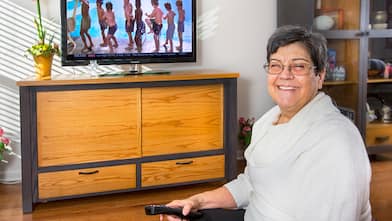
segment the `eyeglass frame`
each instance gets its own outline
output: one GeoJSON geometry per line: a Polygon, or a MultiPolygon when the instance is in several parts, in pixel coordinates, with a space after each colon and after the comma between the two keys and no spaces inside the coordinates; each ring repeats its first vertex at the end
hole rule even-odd
{"type": "MultiPolygon", "coordinates": [[[[270,72],[268,67],[269,67],[270,62],[266,62],[263,66],[264,70],[268,73],[267,74],[274,76],[277,76],[281,74],[285,69],[287,67],[290,74],[291,74],[294,76],[306,76],[310,74],[312,72],[309,70],[316,70],[317,68],[318,67],[306,62],[300,64],[305,64],[309,65],[308,71],[306,73],[302,74],[296,74],[293,72],[292,71],[293,65],[295,65],[295,63],[290,63],[292,64],[285,65],[280,61],[275,61],[275,63],[278,63],[282,68],[280,72],[278,73],[272,73],[270,72]]],[[[317,73],[316,74],[317,76],[317,73]]]]}

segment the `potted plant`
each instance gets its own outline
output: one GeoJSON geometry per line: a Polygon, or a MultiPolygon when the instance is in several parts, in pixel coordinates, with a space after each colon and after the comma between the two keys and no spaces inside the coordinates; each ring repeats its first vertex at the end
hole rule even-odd
{"type": "Polygon", "coordinates": [[[8,153],[8,155],[12,155],[17,157],[20,158],[21,158],[20,155],[19,155],[14,152],[13,151],[10,145],[10,139],[4,136],[4,131],[1,127],[0,130],[0,162],[7,163],[9,162],[4,159],[4,153],[8,153]]]}
{"type": "Polygon", "coordinates": [[[37,10],[38,18],[35,18],[34,21],[37,31],[38,40],[37,44],[31,46],[31,47],[26,50],[32,55],[35,62],[36,73],[38,79],[46,80],[51,78],[51,68],[54,54],[60,55],[60,50],[57,44],[53,43],[54,34],[51,36],[47,42],[46,39],[46,30],[43,28],[40,4],[40,0],[36,0],[37,6],[37,10]]]}
{"type": "Polygon", "coordinates": [[[238,138],[240,146],[239,152],[237,158],[242,159],[243,159],[243,153],[245,150],[249,145],[251,141],[252,132],[252,128],[255,121],[255,118],[251,118],[245,119],[244,117],[240,117],[239,120],[239,131],[238,138]]]}

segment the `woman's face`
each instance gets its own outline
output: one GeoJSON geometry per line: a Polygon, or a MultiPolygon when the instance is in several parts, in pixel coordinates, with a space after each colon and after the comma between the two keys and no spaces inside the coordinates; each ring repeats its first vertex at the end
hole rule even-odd
{"type": "Polygon", "coordinates": [[[305,75],[297,76],[293,75],[288,69],[287,66],[293,64],[306,64],[313,65],[310,55],[301,43],[293,43],[278,49],[276,53],[272,54],[269,62],[279,62],[285,66],[283,71],[277,75],[272,75],[268,74],[268,91],[272,98],[280,108],[282,113],[291,117],[293,116],[317,94],[318,90],[322,88],[322,84],[325,76],[325,71],[316,76],[314,69],[309,68],[305,75]]]}

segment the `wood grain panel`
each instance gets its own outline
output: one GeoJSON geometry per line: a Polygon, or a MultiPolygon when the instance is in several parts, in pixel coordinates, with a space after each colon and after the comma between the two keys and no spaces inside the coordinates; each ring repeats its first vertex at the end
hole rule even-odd
{"type": "Polygon", "coordinates": [[[105,167],[84,169],[56,172],[40,173],[38,176],[38,194],[40,199],[45,199],[45,198],[66,196],[71,195],[82,194],[115,190],[127,189],[136,187],[136,169],[135,165],[122,165],[120,166],[109,166],[105,167]],[[93,173],[91,174],[79,174],[81,173],[93,173]]]}
{"type": "Polygon", "coordinates": [[[103,90],[87,90],[37,92],[37,116],[38,162],[38,166],[49,166],[102,161],[124,159],[138,157],[141,155],[140,150],[140,89],[107,89],[103,90]]]}
{"type": "Polygon", "coordinates": [[[360,23],[360,0],[352,0],[348,1],[336,0],[322,0],[322,8],[327,9],[343,9],[343,17],[344,25],[343,29],[347,29],[350,30],[355,29],[359,29],[360,23]]]}
{"type": "Polygon", "coordinates": [[[369,145],[392,144],[392,125],[390,124],[376,123],[372,123],[367,125],[366,136],[366,144],[369,145]]]}
{"type": "Polygon", "coordinates": [[[149,88],[142,88],[142,130],[143,134],[142,139],[142,155],[145,156],[174,153],[179,153],[223,148],[223,85],[220,84],[216,85],[190,86],[181,87],[149,88]]]}
{"type": "Polygon", "coordinates": [[[220,155],[218,156],[214,156],[194,158],[181,159],[158,162],[146,163],[142,164],[142,187],[161,185],[168,184],[185,182],[209,179],[218,178],[223,178],[225,174],[224,172],[225,164],[224,155],[220,155]]]}

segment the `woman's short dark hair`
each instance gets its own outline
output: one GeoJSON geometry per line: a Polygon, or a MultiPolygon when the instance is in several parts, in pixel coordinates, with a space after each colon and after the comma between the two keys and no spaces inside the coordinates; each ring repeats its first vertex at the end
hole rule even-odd
{"type": "Polygon", "coordinates": [[[322,71],[326,68],[327,62],[327,42],[324,36],[318,33],[314,33],[301,26],[296,26],[288,25],[286,26],[282,26],[277,29],[268,40],[267,51],[267,61],[269,61],[271,54],[276,53],[279,48],[297,42],[301,43],[305,47],[308,52],[310,56],[314,66],[316,66],[316,75],[322,71]]]}

